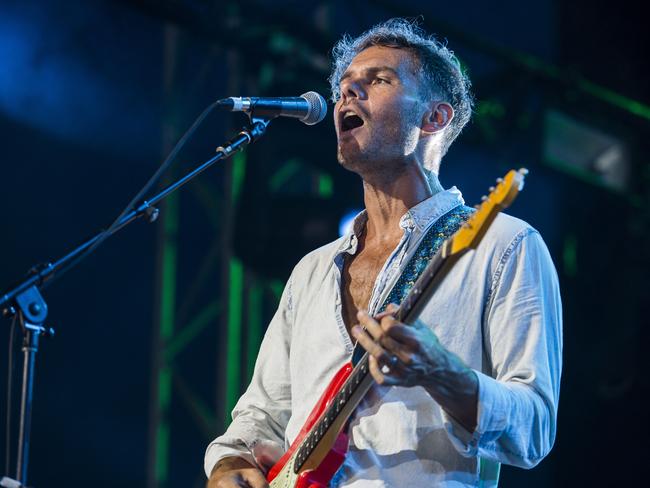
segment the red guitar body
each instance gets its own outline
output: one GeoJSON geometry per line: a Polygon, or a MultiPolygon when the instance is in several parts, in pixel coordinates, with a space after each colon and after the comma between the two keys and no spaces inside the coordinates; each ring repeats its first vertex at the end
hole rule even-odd
{"type": "MultiPolygon", "coordinates": [[[[267,482],[272,482],[299,447],[312,428],[331,403],[332,399],[336,395],[352,372],[353,368],[352,363],[346,363],[335,375],[313,409],[298,435],[288,450],[269,472],[267,476],[267,482]]],[[[326,488],[329,482],[342,464],[348,449],[348,437],[345,432],[341,432],[336,439],[334,445],[317,469],[303,471],[299,476],[294,488],[326,488]]]]}

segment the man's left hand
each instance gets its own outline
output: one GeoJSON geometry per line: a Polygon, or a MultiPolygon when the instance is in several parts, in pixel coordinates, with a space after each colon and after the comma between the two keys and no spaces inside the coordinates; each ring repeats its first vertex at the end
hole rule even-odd
{"type": "Polygon", "coordinates": [[[419,322],[409,325],[399,322],[395,317],[398,307],[392,304],[387,307],[386,311],[373,318],[366,311],[360,310],[357,315],[360,324],[352,328],[352,334],[360,344],[370,355],[369,359],[370,371],[377,384],[408,386],[429,386],[434,380],[437,373],[441,372],[447,362],[447,352],[431,329],[419,322]]]}
{"type": "Polygon", "coordinates": [[[478,377],[476,372],[466,366],[460,358],[443,347],[434,332],[419,320],[410,325],[399,322],[395,317],[398,307],[392,303],[385,311],[374,318],[362,310],[357,313],[360,324],[352,327],[352,334],[369,354],[369,371],[378,384],[390,386],[422,386],[442,407],[451,416],[461,423],[469,432],[473,432],[477,423],[478,395],[478,377]]]}

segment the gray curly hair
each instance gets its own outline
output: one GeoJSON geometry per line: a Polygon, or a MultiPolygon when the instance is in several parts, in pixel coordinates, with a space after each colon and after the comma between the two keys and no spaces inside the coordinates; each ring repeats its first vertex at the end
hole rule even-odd
{"type": "Polygon", "coordinates": [[[329,80],[331,87],[332,99],[335,103],[340,97],[340,79],[356,55],[368,47],[379,46],[404,49],[413,53],[420,62],[420,75],[423,81],[423,96],[427,97],[440,96],[454,108],[454,116],[445,132],[442,144],[442,156],[446,153],[450,146],[470,119],[474,102],[470,89],[471,83],[453,52],[433,36],[429,36],[416,22],[401,18],[394,18],[374,26],[354,39],[345,34],[332,49],[332,70],[329,80]]]}

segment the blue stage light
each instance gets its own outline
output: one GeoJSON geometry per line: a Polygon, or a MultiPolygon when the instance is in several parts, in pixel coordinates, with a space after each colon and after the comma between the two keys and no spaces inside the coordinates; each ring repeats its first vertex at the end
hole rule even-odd
{"type": "Polygon", "coordinates": [[[359,209],[353,209],[348,211],[344,214],[340,220],[339,227],[339,236],[343,236],[349,232],[353,224],[354,218],[358,215],[361,210],[359,209]]]}

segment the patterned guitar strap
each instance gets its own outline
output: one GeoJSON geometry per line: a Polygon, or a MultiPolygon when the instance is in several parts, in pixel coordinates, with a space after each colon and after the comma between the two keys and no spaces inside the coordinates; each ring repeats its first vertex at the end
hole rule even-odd
{"type": "MultiPolygon", "coordinates": [[[[438,251],[446,239],[452,236],[471,215],[475,211],[472,208],[459,204],[437,220],[426,233],[415,252],[410,259],[399,278],[384,301],[378,312],[383,312],[390,303],[400,304],[408,293],[428,264],[430,260],[438,251]]],[[[354,351],[352,361],[355,366],[363,356],[365,351],[358,343],[354,351]]]]}

